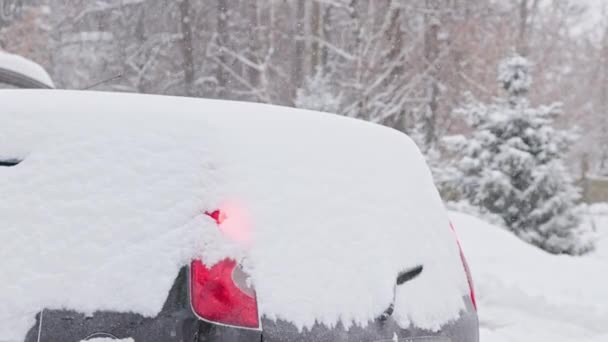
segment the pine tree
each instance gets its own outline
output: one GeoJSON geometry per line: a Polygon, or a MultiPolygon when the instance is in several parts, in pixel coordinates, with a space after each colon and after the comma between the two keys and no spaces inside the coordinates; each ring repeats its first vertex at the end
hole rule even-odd
{"type": "Polygon", "coordinates": [[[532,83],[530,62],[523,57],[516,55],[505,59],[499,64],[498,79],[507,96],[489,104],[481,103],[469,95],[465,104],[455,112],[464,117],[473,130],[471,137],[457,136],[449,137],[445,141],[451,150],[460,157],[455,166],[457,177],[453,177],[454,185],[466,199],[488,213],[500,216],[507,228],[524,240],[552,253],[582,254],[592,249],[591,243],[585,240],[576,209],[579,192],[565,166],[564,158],[575,137],[573,131],[554,128],[553,122],[560,113],[560,104],[554,104],[547,106],[531,107],[526,97],[532,83]]]}

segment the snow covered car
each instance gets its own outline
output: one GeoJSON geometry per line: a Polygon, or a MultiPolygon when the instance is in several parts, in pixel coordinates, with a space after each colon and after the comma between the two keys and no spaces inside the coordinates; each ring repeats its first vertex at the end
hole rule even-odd
{"type": "Polygon", "coordinates": [[[111,340],[144,342],[163,341],[316,341],[378,341],[478,342],[478,322],[471,279],[449,220],[422,155],[407,136],[389,128],[339,116],[261,104],[145,95],[33,90],[0,90],[0,216],[2,220],[0,231],[0,341],[69,342],[111,340]]]}
{"type": "Polygon", "coordinates": [[[50,77],[43,67],[33,61],[30,60],[18,55],[7,53],[1,50],[0,51],[0,89],[4,84],[10,87],[23,88],[54,88],[54,85],[50,77]]]}

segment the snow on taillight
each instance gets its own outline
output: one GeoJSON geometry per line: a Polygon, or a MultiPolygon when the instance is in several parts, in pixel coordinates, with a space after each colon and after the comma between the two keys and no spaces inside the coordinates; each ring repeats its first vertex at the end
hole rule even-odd
{"type": "Polygon", "coordinates": [[[226,259],[209,268],[199,260],[192,261],[190,269],[191,291],[190,290],[192,309],[202,319],[214,323],[244,328],[259,329],[260,326],[257,303],[255,292],[247,282],[248,277],[239,265],[233,259],[226,259]]]}
{"type": "Polygon", "coordinates": [[[477,306],[475,294],[473,281],[469,266],[464,254],[459,240],[456,234],[455,228],[454,227],[452,223],[450,221],[450,227],[452,231],[456,237],[456,240],[459,250],[461,261],[463,265],[466,275],[468,283],[470,290],[470,297],[475,310],[477,310],[477,306]]]}

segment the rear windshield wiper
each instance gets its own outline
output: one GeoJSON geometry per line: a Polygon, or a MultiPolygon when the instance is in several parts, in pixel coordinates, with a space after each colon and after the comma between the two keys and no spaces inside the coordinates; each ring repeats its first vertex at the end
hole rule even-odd
{"type": "Polygon", "coordinates": [[[10,167],[18,165],[21,161],[16,159],[11,159],[9,160],[0,160],[0,167],[10,167]]]}
{"type": "Polygon", "coordinates": [[[400,272],[397,276],[395,285],[393,289],[393,299],[391,303],[387,309],[378,317],[378,320],[385,321],[393,314],[394,310],[396,291],[397,286],[399,286],[415,278],[420,275],[423,270],[423,266],[420,265],[413,268],[400,272]]]}
{"type": "Polygon", "coordinates": [[[396,280],[396,285],[398,286],[403,284],[415,278],[421,273],[423,269],[423,265],[420,265],[413,268],[399,273],[396,280]]]}

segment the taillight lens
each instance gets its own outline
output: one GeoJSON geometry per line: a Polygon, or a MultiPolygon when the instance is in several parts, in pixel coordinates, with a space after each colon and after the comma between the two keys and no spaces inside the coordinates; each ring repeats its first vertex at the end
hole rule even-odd
{"type": "MultiPolygon", "coordinates": [[[[466,274],[470,290],[470,295],[472,303],[475,309],[477,311],[477,307],[475,294],[473,281],[469,267],[465,257],[462,251],[462,249],[460,249],[460,255],[466,274]]],[[[459,248],[460,248],[460,244],[459,243],[459,248]]]]}
{"type": "Polygon", "coordinates": [[[212,212],[205,212],[205,214],[215,220],[218,225],[220,225],[226,218],[226,214],[223,212],[219,210],[216,210],[212,212]]]}
{"type": "Polygon", "coordinates": [[[247,276],[238,264],[233,259],[226,259],[209,268],[199,260],[191,262],[191,301],[194,312],[201,318],[209,322],[239,327],[256,329],[260,327],[257,304],[255,293],[247,282],[247,276]]]}
{"type": "Polygon", "coordinates": [[[454,233],[456,237],[456,240],[459,250],[461,261],[463,265],[466,275],[468,283],[470,290],[470,297],[474,308],[477,310],[477,307],[475,294],[473,281],[469,266],[464,254],[460,243],[455,231],[454,227],[452,223],[450,223],[450,227],[451,229],[454,233]]]}

